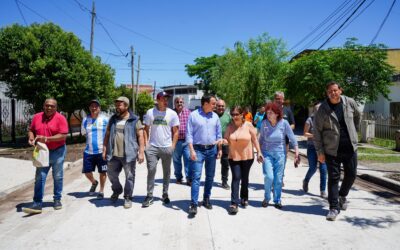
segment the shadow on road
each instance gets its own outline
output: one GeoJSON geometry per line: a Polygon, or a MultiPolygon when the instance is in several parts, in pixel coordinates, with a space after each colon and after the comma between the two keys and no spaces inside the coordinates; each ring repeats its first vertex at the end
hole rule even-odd
{"type": "Polygon", "coordinates": [[[351,217],[345,216],[342,220],[347,222],[353,225],[354,226],[359,227],[363,229],[366,229],[371,227],[378,228],[390,228],[392,225],[400,222],[399,220],[394,220],[393,217],[389,216],[383,217],[370,218],[358,217],[351,217]]]}
{"type": "Polygon", "coordinates": [[[67,195],[72,196],[76,198],[80,198],[78,199],[88,197],[92,197],[95,195],[89,195],[89,192],[70,192],[72,193],[68,193],[67,195]]]}

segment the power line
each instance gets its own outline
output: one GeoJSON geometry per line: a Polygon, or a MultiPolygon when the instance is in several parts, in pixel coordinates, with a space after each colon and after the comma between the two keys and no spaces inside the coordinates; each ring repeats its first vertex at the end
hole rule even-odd
{"type": "Polygon", "coordinates": [[[306,40],[313,35],[316,31],[322,27],[341,11],[351,0],[346,0],[339,6],[326,18],[315,28],[302,39],[291,48],[290,51],[294,50],[297,47],[306,40]]]}
{"type": "Polygon", "coordinates": [[[325,28],[320,32],[318,33],[316,37],[315,37],[300,50],[303,50],[311,46],[316,42],[319,40],[326,34],[348,14],[352,10],[356,7],[357,3],[358,0],[356,1],[355,1],[349,6],[341,13],[340,13],[338,17],[334,20],[325,28]]]}
{"type": "Polygon", "coordinates": [[[97,23],[101,26],[111,41],[117,49],[118,49],[122,56],[128,57],[128,53],[124,53],[117,44],[114,40],[111,35],[99,19],[96,16],[96,19],[97,23]]]}
{"type": "Polygon", "coordinates": [[[396,3],[396,0],[393,0],[393,1],[389,9],[389,10],[381,24],[377,32],[373,38],[370,43],[370,45],[373,44],[381,31],[385,23],[391,12],[393,8],[395,3],[396,3]]]}
{"type": "Polygon", "coordinates": [[[365,2],[367,0],[363,0],[351,14],[339,27],[319,48],[317,49],[319,50],[327,44],[338,31],[339,33],[339,31],[350,19],[358,10],[365,2]]]}
{"type": "Polygon", "coordinates": [[[25,4],[19,0],[15,0],[20,4],[24,6],[24,7],[32,12],[43,19],[48,22],[50,22],[50,20],[40,14],[31,8],[29,7],[25,4]]]}
{"type": "Polygon", "coordinates": [[[22,17],[23,20],[26,26],[28,26],[27,22],[19,5],[19,4],[18,0],[15,0],[15,2],[17,6],[19,12],[22,17]]]}

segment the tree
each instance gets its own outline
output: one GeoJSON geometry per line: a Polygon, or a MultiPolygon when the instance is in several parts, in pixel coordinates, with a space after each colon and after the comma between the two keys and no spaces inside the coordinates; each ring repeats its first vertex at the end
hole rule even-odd
{"type": "Polygon", "coordinates": [[[114,72],[109,65],[103,64],[99,57],[93,57],[82,46],[80,41],[73,33],[65,32],[57,25],[50,23],[43,24],[33,24],[27,27],[16,24],[0,29],[0,80],[6,82],[8,89],[7,96],[26,101],[31,104],[36,112],[42,110],[42,106],[45,99],[51,97],[55,98],[58,102],[59,109],[68,113],[68,121],[75,110],[79,110],[87,106],[89,100],[95,98],[100,99],[102,106],[107,108],[113,100],[114,90],[114,72]]]}
{"type": "Polygon", "coordinates": [[[147,110],[154,107],[154,101],[152,97],[148,93],[144,92],[140,93],[139,94],[136,103],[137,114],[139,115],[141,120],[143,120],[143,117],[147,110]]]}
{"type": "Polygon", "coordinates": [[[225,54],[217,58],[216,66],[212,70],[212,79],[211,88],[216,94],[224,99],[231,105],[251,106],[253,113],[259,105],[264,104],[267,98],[271,97],[276,90],[282,89],[282,85],[280,80],[282,75],[285,71],[287,59],[289,55],[288,51],[285,49],[285,45],[281,39],[276,39],[264,34],[256,39],[251,39],[246,43],[237,42],[233,49],[227,49],[225,54]]]}
{"type": "Polygon", "coordinates": [[[386,98],[388,98],[389,88],[392,85],[391,78],[394,73],[394,68],[387,63],[387,53],[383,44],[378,45],[364,46],[355,43],[357,39],[349,39],[342,48],[333,48],[323,51],[312,51],[307,54],[301,55],[291,62],[285,80],[285,84],[287,91],[287,95],[291,100],[300,105],[307,106],[318,100],[322,100],[325,96],[325,84],[333,80],[341,84],[344,90],[344,94],[354,98],[358,102],[375,101],[381,93],[386,98]]]}
{"type": "Polygon", "coordinates": [[[199,89],[204,90],[205,94],[210,92],[210,86],[212,82],[212,77],[211,73],[212,69],[216,64],[216,61],[218,57],[219,56],[215,54],[209,57],[200,57],[195,59],[195,64],[193,65],[188,65],[190,64],[185,65],[186,70],[189,76],[192,77],[196,76],[196,77],[202,81],[198,84],[195,85],[197,85],[199,89]]]}

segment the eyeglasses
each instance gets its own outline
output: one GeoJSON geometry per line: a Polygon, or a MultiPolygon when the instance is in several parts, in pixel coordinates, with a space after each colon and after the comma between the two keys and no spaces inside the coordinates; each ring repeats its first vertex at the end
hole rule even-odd
{"type": "Polygon", "coordinates": [[[231,113],[232,118],[233,117],[240,116],[242,115],[238,113],[231,113]]]}
{"type": "Polygon", "coordinates": [[[177,101],[176,104],[183,104],[185,102],[181,101],[177,101]]]}

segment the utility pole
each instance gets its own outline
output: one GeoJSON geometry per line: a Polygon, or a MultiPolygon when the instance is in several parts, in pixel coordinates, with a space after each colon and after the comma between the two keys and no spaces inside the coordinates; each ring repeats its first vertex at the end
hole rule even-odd
{"type": "Polygon", "coordinates": [[[138,87],[139,83],[140,69],[140,58],[141,58],[139,54],[138,56],[138,67],[137,74],[136,78],[137,76],[136,86],[136,90],[135,94],[136,92],[135,99],[135,103],[138,97],[138,87]]]}
{"type": "Polygon", "coordinates": [[[90,47],[90,52],[92,56],[93,54],[93,48],[94,32],[94,25],[96,13],[95,12],[95,4],[94,0],[93,1],[92,5],[91,20],[91,30],[90,47]]]}
{"type": "Polygon", "coordinates": [[[131,83],[132,89],[132,107],[134,113],[135,111],[135,96],[134,79],[134,49],[132,45],[131,47],[131,79],[132,85],[131,83]]]}
{"type": "Polygon", "coordinates": [[[153,100],[155,98],[156,86],[156,81],[154,81],[153,92],[153,100]]]}

